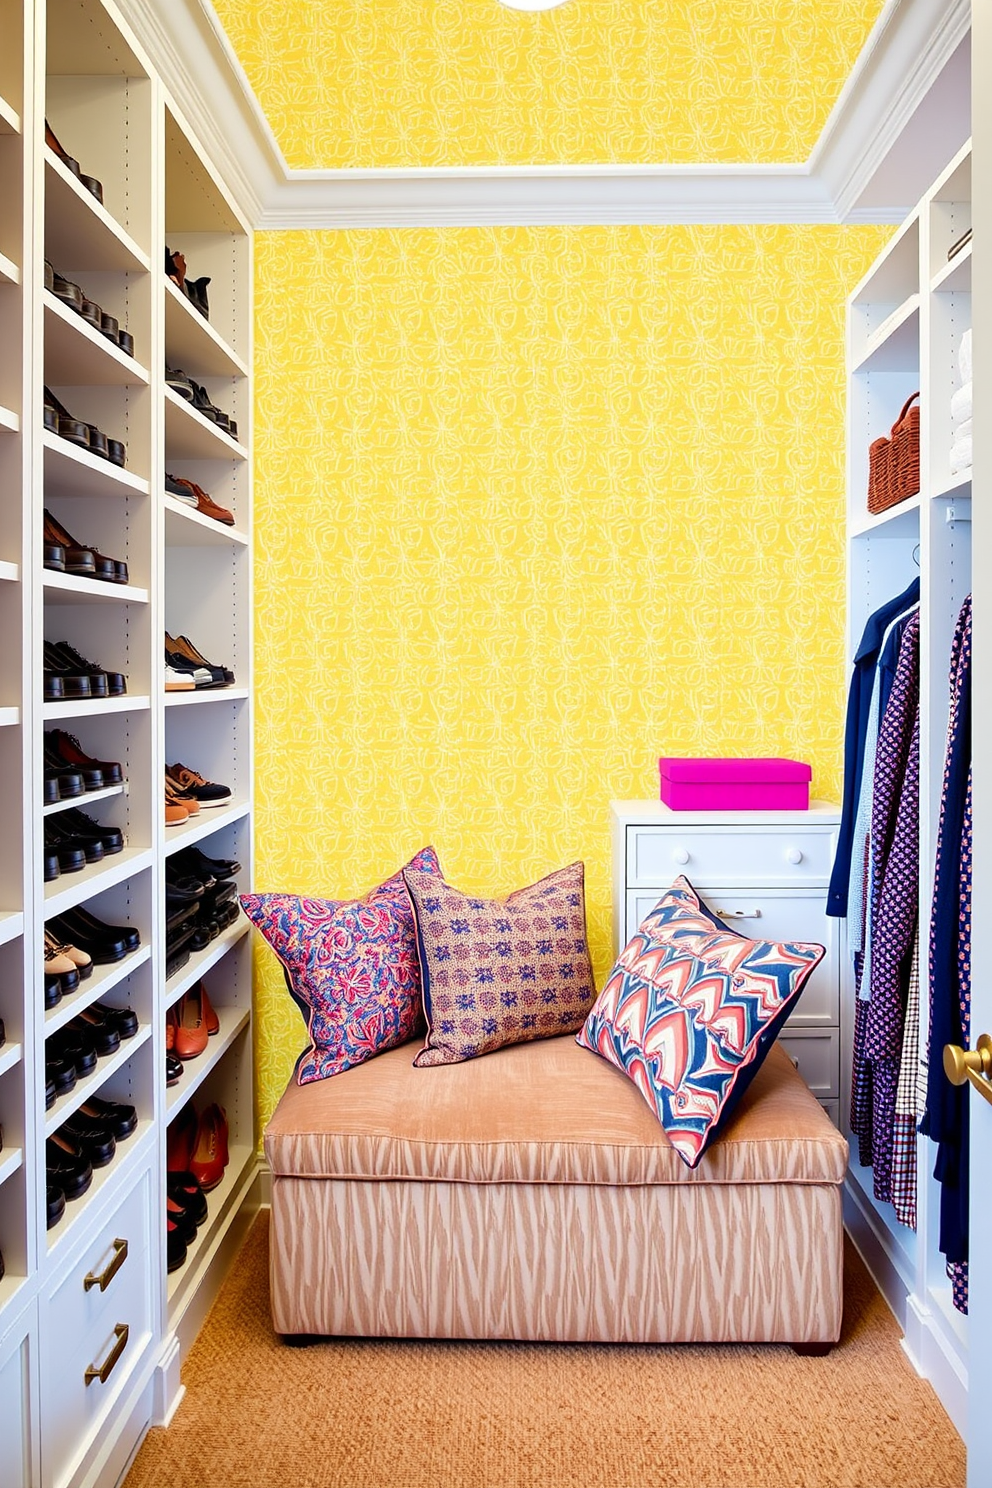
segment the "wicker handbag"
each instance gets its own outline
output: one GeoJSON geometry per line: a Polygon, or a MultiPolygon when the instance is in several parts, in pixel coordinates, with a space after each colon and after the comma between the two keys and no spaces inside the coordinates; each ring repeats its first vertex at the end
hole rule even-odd
{"type": "Polygon", "coordinates": [[[920,488],[920,408],[912,405],[921,395],[916,391],[905,403],[888,437],[881,437],[873,441],[869,448],[869,476],[867,506],[870,513],[877,514],[918,493],[920,488]]]}

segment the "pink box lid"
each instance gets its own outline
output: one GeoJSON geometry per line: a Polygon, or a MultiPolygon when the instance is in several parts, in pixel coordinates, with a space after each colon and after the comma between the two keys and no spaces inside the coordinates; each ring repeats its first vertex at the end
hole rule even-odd
{"type": "Polygon", "coordinates": [[[661,775],[674,781],[698,783],[757,783],[786,782],[791,783],[810,782],[812,774],[811,766],[801,761],[778,758],[727,758],[711,757],[681,758],[661,757],[658,762],[661,775]]]}

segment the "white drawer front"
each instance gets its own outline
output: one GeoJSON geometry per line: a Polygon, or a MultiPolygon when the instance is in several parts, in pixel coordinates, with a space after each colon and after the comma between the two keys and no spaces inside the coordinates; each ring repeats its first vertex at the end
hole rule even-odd
{"type": "Polygon", "coordinates": [[[45,1445],[50,1481],[58,1483],[78,1453],[86,1447],[146,1346],[151,1330],[152,1301],[148,1246],[151,1181],[147,1170],[110,1218],[42,1304],[46,1341],[45,1388],[43,1403],[45,1445]],[[105,1275],[111,1267],[114,1271],[102,1292],[98,1283],[85,1288],[85,1277],[105,1275]],[[108,1366],[106,1380],[86,1379],[86,1372],[108,1366]]]}
{"type": "Polygon", "coordinates": [[[30,1488],[34,1479],[31,1468],[29,1435],[27,1424],[30,1418],[29,1350],[34,1348],[36,1340],[23,1337],[15,1345],[0,1364],[0,1482],[7,1488],[30,1488]]]}
{"type": "MultiPolygon", "coordinates": [[[[806,984],[796,1009],[789,1021],[789,1027],[835,1025],[839,1022],[838,921],[825,915],[825,895],[823,890],[792,890],[751,892],[715,888],[700,896],[704,903],[733,929],[751,938],[784,942],[807,941],[824,945],[826,954],[806,984]]],[[[642,891],[627,894],[626,934],[628,939],[662,896],[659,891],[642,891]]]]}
{"type": "Polygon", "coordinates": [[[796,1064],[798,1070],[814,1095],[820,1100],[839,1099],[839,1032],[835,1030],[812,1031],[798,1030],[788,1026],[778,1040],[796,1064]]]}
{"type": "Polygon", "coordinates": [[[695,885],[732,883],[740,885],[764,883],[792,884],[827,883],[834,856],[835,834],[833,830],[813,830],[804,826],[770,831],[755,827],[735,829],[723,826],[718,829],[629,827],[627,834],[627,887],[667,886],[682,873],[695,885]]]}

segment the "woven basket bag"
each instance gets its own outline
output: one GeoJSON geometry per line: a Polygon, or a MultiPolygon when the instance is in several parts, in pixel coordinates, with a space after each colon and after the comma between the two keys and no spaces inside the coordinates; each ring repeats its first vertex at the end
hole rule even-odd
{"type": "Polygon", "coordinates": [[[877,514],[918,493],[920,489],[920,408],[912,405],[921,395],[916,391],[905,403],[888,437],[881,437],[873,441],[869,448],[869,473],[867,507],[870,513],[877,514]]]}

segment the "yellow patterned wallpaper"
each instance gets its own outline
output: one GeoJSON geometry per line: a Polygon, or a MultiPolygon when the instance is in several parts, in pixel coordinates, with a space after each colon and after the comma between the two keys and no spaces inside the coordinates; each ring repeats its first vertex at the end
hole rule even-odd
{"type": "MultiPolygon", "coordinates": [[[[585,860],[591,940],[599,979],[610,959],[609,799],[654,795],[659,753],[779,753],[811,760],[816,793],[831,798],[840,788],[843,687],[843,300],[883,242],[888,228],[740,227],[470,229],[263,233],[256,238],[257,887],[338,896],[364,891],[430,841],[455,884],[497,894],[578,857],[585,860]]],[[[259,951],[258,1043],[261,1118],[270,1114],[304,1038],[272,954],[259,951]]]]}
{"type": "Polygon", "coordinates": [[[219,16],[291,166],[309,168],[558,163],[633,163],[793,161],[806,159],[881,8],[881,0],[597,0],[575,0],[544,14],[523,14],[488,0],[213,0],[219,16]]]}

